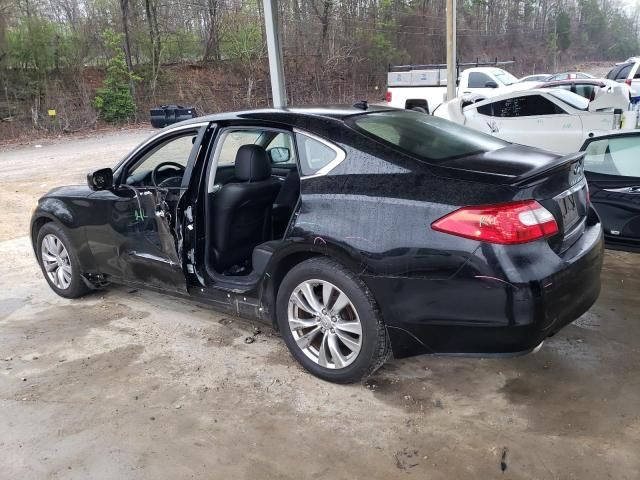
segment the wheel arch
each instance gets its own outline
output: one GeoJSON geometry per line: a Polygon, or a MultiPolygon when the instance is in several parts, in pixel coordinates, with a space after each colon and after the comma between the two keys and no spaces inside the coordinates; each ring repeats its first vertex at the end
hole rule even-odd
{"type": "Polygon", "coordinates": [[[270,320],[274,329],[278,330],[276,314],[276,300],[279,288],[284,278],[289,271],[299,264],[307,260],[318,257],[327,257],[337,262],[354,273],[358,274],[357,264],[346,250],[336,245],[326,243],[319,246],[315,241],[313,245],[305,244],[300,244],[287,248],[270,261],[270,265],[266,272],[266,276],[268,280],[263,286],[261,297],[261,302],[266,308],[270,320]]]}
{"type": "Polygon", "coordinates": [[[423,109],[427,112],[425,113],[430,113],[428,101],[425,99],[407,99],[405,102],[405,109],[414,109],[415,107],[423,109]]]}
{"type": "Polygon", "coordinates": [[[83,272],[95,272],[95,262],[87,240],[85,228],[77,223],[72,211],[61,200],[55,199],[47,199],[48,201],[42,202],[32,216],[30,227],[30,233],[32,245],[36,257],[38,256],[37,247],[38,234],[45,225],[52,223],[63,229],[68,238],[72,248],[74,249],[83,272]]]}
{"type": "Polygon", "coordinates": [[[63,228],[64,226],[55,216],[43,212],[35,213],[31,221],[30,230],[30,234],[32,246],[35,253],[37,246],[37,239],[39,231],[48,223],[55,223],[63,228]]]}

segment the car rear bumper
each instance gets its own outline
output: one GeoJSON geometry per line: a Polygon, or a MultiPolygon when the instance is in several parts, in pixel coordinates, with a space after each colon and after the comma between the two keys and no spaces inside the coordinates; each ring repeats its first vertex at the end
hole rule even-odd
{"type": "Polygon", "coordinates": [[[596,215],[592,215],[583,235],[565,252],[560,255],[556,253],[543,241],[519,246],[500,246],[484,244],[475,251],[465,266],[453,277],[441,280],[392,277],[373,277],[363,278],[380,304],[396,358],[425,353],[477,355],[517,355],[533,350],[546,338],[575,320],[588,310],[598,298],[603,255],[603,234],[601,225],[596,215]]]}

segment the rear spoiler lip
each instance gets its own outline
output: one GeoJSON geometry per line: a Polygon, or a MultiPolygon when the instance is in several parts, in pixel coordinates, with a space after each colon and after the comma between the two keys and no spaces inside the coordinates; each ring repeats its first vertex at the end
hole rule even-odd
{"type": "Polygon", "coordinates": [[[525,184],[529,184],[538,180],[547,173],[560,168],[566,165],[569,165],[577,161],[581,161],[585,157],[585,152],[578,152],[560,157],[555,161],[539,167],[514,178],[510,183],[511,186],[522,186],[525,184]]]}

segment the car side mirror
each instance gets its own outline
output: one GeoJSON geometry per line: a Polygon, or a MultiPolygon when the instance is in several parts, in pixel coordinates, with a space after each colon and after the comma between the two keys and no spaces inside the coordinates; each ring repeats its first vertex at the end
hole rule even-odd
{"type": "Polygon", "coordinates": [[[113,186],[113,172],[111,168],[104,168],[95,171],[87,175],[87,182],[90,189],[95,191],[106,190],[110,190],[113,186]]]}
{"type": "Polygon", "coordinates": [[[282,147],[275,147],[271,149],[270,148],[269,153],[272,163],[287,163],[290,159],[290,152],[288,148],[282,147]]]}
{"type": "Polygon", "coordinates": [[[498,88],[498,86],[497,82],[493,81],[487,81],[485,84],[485,88],[498,88]]]}

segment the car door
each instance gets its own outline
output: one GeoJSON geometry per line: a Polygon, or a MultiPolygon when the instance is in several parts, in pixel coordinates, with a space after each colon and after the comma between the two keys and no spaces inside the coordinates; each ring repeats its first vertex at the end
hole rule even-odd
{"type": "MultiPolygon", "coordinates": [[[[582,126],[579,118],[566,112],[553,102],[538,94],[532,95],[523,95],[494,102],[490,104],[492,117],[488,123],[491,133],[503,140],[562,153],[567,153],[577,150],[582,139],[582,126]]],[[[482,110],[487,113],[488,108],[482,110]]]]}
{"type": "Polygon", "coordinates": [[[498,87],[498,83],[490,76],[482,72],[470,72],[467,79],[467,86],[463,89],[462,94],[468,94],[472,93],[481,94],[488,96],[495,95],[496,89],[498,87]],[[487,88],[487,84],[492,85],[487,88]]]}
{"type": "Polygon", "coordinates": [[[585,153],[584,167],[589,186],[591,201],[601,218],[604,226],[606,241],[612,244],[622,244],[640,246],[640,132],[632,132],[588,139],[582,149],[585,153]]]}
{"type": "Polygon", "coordinates": [[[96,205],[96,221],[94,226],[87,229],[88,242],[100,271],[117,280],[170,291],[186,292],[186,280],[183,269],[182,250],[182,220],[181,201],[188,187],[191,173],[198,156],[207,125],[203,123],[171,129],[140,146],[114,173],[114,185],[112,189],[95,192],[90,198],[96,205]]]}

